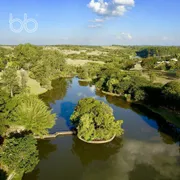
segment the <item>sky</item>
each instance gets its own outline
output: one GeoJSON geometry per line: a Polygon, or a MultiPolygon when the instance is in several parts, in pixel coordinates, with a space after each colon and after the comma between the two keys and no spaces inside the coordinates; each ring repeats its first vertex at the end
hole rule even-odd
{"type": "Polygon", "coordinates": [[[110,45],[114,44],[123,45],[180,45],[180,0],[25,0],[0,0],[0,44],[14,45],[22,43],[30,43],[38,45],[68,44],[91,45],[110,45]]]}

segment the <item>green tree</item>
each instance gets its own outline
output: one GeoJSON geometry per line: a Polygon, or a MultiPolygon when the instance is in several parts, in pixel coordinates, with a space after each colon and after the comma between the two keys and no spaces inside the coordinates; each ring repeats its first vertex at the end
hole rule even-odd
{"type": "Polygon", "coordinates": [[[162,94],[164,99],[164,105],[170,108],[176,109],[180,109],[180,82],[176,81],[172,81],[163,86],[162,90],[162,94]]]}
{"type": "Polygon", "coordinates": [[[48,129],[52,128],[54,126],[55,122],[55,114],[51,114],[51,110],[48,109],[44,102],[37,97],[33,95],[18,95],[20,96],[15,96],[11,101],[7,103],[6,108],[4,114],[5,114],[4,118],[8,119],[9,126],[12,127],[16,126],[18,127],[22,127],[27,130],[31,131],[33,134],[38,135],[44,135],[48,133],[48,129]]]}
{"type": "Polygon", "coordinates": [[[21,84],[21,88],[24,89],[27,87],[28,75],[26,71],[22,69],[21,68],[20,74],[21,84]]]}
{"type": "Polygon", "coordinates": [[[6,64],[3,58],[4,57],[0,57],[0,71],[4,70],[6,66],[6,64]]]}
{"type": "Polygon", "coordinates": [[[5,69],[3,73],[1,78],[2,78],[3,87],[4,85],[9,93],[10,93],[11,97],[13,97],[16,91],[17,92],[19,89],[19,83],[17,73],[17,69],[12,67],[9,67],[5,69]]]}
{"type": "Polygon", "coordinates": [[[139,89],[137,89],[134,94],[134,97],[135,101],[140,101],[145,99],[145,92],[143,90],[139,89]]]}
{"type": "Polygon", "coordinates": [[[150,81],[153,82],[156,80],[156,74],[153,72],[151,71],[147,74],[149,74],[150,81]]]}
{"type": "Polygon", "coordinates": [[[141,64],[142,66],[143,67],[149,70],[154,69],[155,66],[158,60],[157,58],[153,57],[148,57],[150,58],[143,59],[141,64]]]}
{"type": "Polygon", "coordinates": [[[12,178],[16,176],[21,177],[24,173],[28,173],[32,171],[38,163],[39,162],[38,155],[38,151],[36,147],[37,141],[31,136],[27,136],[23,137],[16,137],[5,139],[5,140],[1,148],[0,157],[0,161],[3,168],[8,171],[9,177],[13,177],[12,178]]]}
{"type": "Polygon", "coordinates": [[[10,97],[8,93],[0,88],[0,133],[1,135],[6,131],[7,127],[6,128],[7,120],[6,118],[4,118],[4,114],[3,114],[6,107],[7,102],[10,100],[10,97]]]}
{"type": "Polygon", "coordinates": [[[172,81],[170,82],[165,85],[164,86],[162,90],[162,93],[166,96],[172,96],[170,95],[174,96],[172,95],[179,96],[180,96],[180,82],[176,81],[172,81]]]}
{"type": "Polygon", "coordinates": [[[108,92],[111,92],[111,94],[114,90],[115,85],[116,85],[120,82],[118,80],[114,78],[110,78],[107,82],[108,92]]]}
{"type": "Polygon", "coordinates": [[[41,83],[44,86],[49,89],[51,84],[50,82],[51,80],[59,78],[62,74],[63,75],[64,68],[66,64],[63,55],[57,51],[48,50],[44,50],[41,56],[36,64],[31,70],[31,71],[33,74],[35,79],[41,83]]]}
{"type": "Polygon", "coordinates": [[[28,43],[29,44],[21,44],[15,47],[14,51],[15,61],[18,63],[19,67],[19,68],[23,68],[27,70],[31,69],[37,62],[41,56],[42,52],[42,48],[37,46],[32,45],[28,43]]]}
{"type": "Polygon", "coordinates": [[[80,100],[77,105],[75,110],[71,117],[71,120],[73,124],[77,127],[78,135],[78,136],[83,138],[88,141],[93,140],[105,140],[109,139],[114,135],[119,136],[123,134],[123,130],[121,127],[121,123],[122,125],[123,121],[115,121],[113,114],[113,110],[106,104],[103,102],[96,100],[92,98],[85,98],[81,100],[80,100]]]}

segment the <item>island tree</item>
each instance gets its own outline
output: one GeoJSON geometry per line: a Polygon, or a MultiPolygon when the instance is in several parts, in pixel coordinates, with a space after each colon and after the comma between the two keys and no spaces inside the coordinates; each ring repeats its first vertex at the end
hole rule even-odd
{"type": "Polygon", "coordinates": [[[113,115],[113,110],[108,105],[103,102],[96,100],[92,98],[85,98],[81,100],[80,100],[77,105],[74,112],[71,117],[71,119],[72,123],[76,126],[77,130],[78,136],[88,141],[99,140],[107,140],[111,138],[115,135],[115,136],[119,136],[123,134],[123,130],[120,125],[124,122],[120,120],[119,121],[115,121],[115,119],[113,115]]]}

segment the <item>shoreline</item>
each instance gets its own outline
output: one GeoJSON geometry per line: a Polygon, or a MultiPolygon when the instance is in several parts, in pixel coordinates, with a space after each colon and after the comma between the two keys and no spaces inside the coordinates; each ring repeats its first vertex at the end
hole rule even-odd
{"type": "Polygon", "coordinates": [[[108,143],[114,140],[114,139],[116,135],[114,135],[111,139],[107,140],[95,141],[87,141],[82,138],[78,136],[77,136],[79,140],[80,140],[86,143],[91,144],[103,144],[108,143]]]}
{"type": "Polygon", "coordinates": [[[120,94],[112,93],[101,90],[99,90],[103,93],[111,96],[121,97],[121,95],[120,94]]]}
{"type": "Polygon", "coordinates": [[[93,80],[91,79],[80,79],[77,81],[86,82],[91,82],[93,80]]]}
{"type": "MultiPolygon", "coordinates": [[[[145,105],[144,103],[140,103],[132,101],[130,102],[129,103],[131,103],[135,105],[140,105],[144,107],[148,110],[149,110],[154,113],[162,117],[164,120],[173,124],[180,127],[180,121],[178,121],[179,116],[180,117],[179,113],[174,112],[169,109],[166,109],[162,107],[157,108],[145,105]],[[173,118],[169,117],[168,119],[168,116],[172,116],[176,117],[172,119],[174,120],[170,120],[173,118]]],[[[97,90],[101,91],[103,94],[108,95],[114,97],[118,97],[120,98],[123,97],[121,98],[125,97],[117,94],[104,91],[97,88],[97,90]]],[[[128,100],[127,102],[128,103],[128,100]]]]}

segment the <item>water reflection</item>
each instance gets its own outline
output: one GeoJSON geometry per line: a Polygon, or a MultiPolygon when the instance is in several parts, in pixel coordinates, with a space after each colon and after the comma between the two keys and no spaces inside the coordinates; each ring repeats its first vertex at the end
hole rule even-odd
{"type": "MultiPolygon", "coordinates": [[[[39,140],[37,146],[37,147],[39,151],[39,156],[40,162],[43,160],[48,160],[49,157],[51,153],[55,152],[56,150],[57,152],[57,144],[53,144],[51,140],[39,140]]],[[[40,175],[40,169],[39,165],[38,165],[33,172],[34,173],[29,173],[25,175],[24,175],[23,179],[32,180],[38,180],[40,175]]]]}
{"type": "Polygon", "coordinates": [[[121,138],[118,138],[114,139],[111,143],[96,145],[98,144],[88,144],[83,142],[76,137],[74,137],[73,140],[72,148],[71,150],[74,155],[78,156],[81,161],[82,164],[86,166],[94,161],[104,161],[108,160],[110,156],[112,156],[117,153],[122,146],[123,144],[123,142],[121,138]]]}
{"type": "Polygon", "coordinates": [[[89,82],[83,81],[78,81],[79,85],[82,86],[88,86],[89,84],[89,82]]]}
{"type": "Polygon", "coordinates": [[[32,172],[34,173],[29,173],[24,175],[23,178],[23,179],[30,180],[39,180],[40,176],[40,170],[41,169],[37,168],[32,172]]]}
{"type": "Polygon", "coordinates": [[[39,156],[40,160],[43,159],[47,159],[50,153],[51,153],[57,150],[57,145],[55,144],[51,144],[53,143],[49,140],[40,140],[42,141],[38,141],[38,145],[37,145],[39,152],[39,156]]]}
{"type": "Polygon", "coordinates": [[[71,79],[59,78],[61,79],[59,79],[52,81],[52,87],[54,88],[41,95],[40,96],[41,100],[42,98],[44,102],[49,103],[55,103],[56,99],[57,100],[63,99],[66,95],[68,88],[71,82],[71,79]]]}
{"type": "MultiPolygon", "coordinates": [[[[142,180],[146,179],[153,180],[180,180],[179,161],[179,149],[176,144],[170,145],[162,143],[155,143],[145,142],[129,139],[124,139],[124,140],[117,138],[109,144],[99,145],[87,144],[79,140],[75,137],[61,137],[49,143],[55,143],[58,145],[58,149],[52,152],[46,156],[46,161],[41,161],[35,171],[23,177],[24,180],[44,180],[49,179],[84,180],[101,180],[99,179],[107,180],[111,179],[112,180],[142,180]]],[[[39,151],[45,151],[45,147],[39,151]]]]}
{"type": "Polygon", "coordinates": [[[126,109],[131,109],[130,103],[129,103],[126,101],[124,99],[112,96],[107,95],[105,96],[107,101],[107,102],[116,106],[126,109]]]}
{"type": "Polygon", "coordinates": [[[175,144],[173,145],[169,145],[162,143],[151,143],[143,142],[132,140],[127,140],[124,144],[124,145],[120,153],[115,157],[113,159],[120,174],[123,173],[127,174],[125,176],[124,174],[124,179],[136,179],[140,180],[137,178],[142,174],[138,173],[138,169],[141,168],[141,173],[146,169],[147,177],[150,176],[152,180],[153,179],[166,179],[170,180],[171,179],[175,180],[180,178],[180,173],[178,164],[178,160],[179,152],[178,148],[175,144]],[[154,174],[149,174],[148,171],[149,171],[154,174]],[[129,172],[128,174],[126,173],[129,172]]]}
{"type": "Polygon", "coordinates": [[[143,120],[149,124],[151,126],[152,126],[158,130],[163,141],[168,144],[172,144],[178,142],[180,142],[180,128],[168,122],[163,118],[159,115],[155,113],[154,113],[140,105],[133,105],[132,103],[133,110],[139,114],[143,115],[143,120]],[[149,122],[150,119],[154,119],[154,122],[156,122],[156,125],[149,122]]]}
{"type": "Polygon", "coordinates": [[[123,147],[118,148],[108,153],[113,153],[111,156],[105,156],[104,152],[106,151],[106,147],[97,149],[92,146],[94,148],[89,148],[85,147],[85,151],[86,153],[78,148],[78,155],[80,158],[82,163],[91,163],[83,174],[82,180],[90,180],[92,179],[97,180],[101,179],[108,180],[108,179],[115,180],[137,180],[152,179],[175,180],[179,180],[180,174],[178,163],[178,159],[179,153],[178,149],[176,145],[168,145],[160,143],[148,143],[139,141],[131,140],[127,140],[123,142],[123,147]],[[98,158],[102,156],[107,157],[108,159],[98,158]],[[99,162],[97,161],[103,162],[103,166],[99,162]],[[96,154],[98,151],[98,155],[96,154]]]}
{"type": "Polygon", "coordinates": [[[69,102],[62,102],[61,105],[61,112],[60,116],[66,120],[66,125],[69,129],[73,129],[74,127],[71,122],[70,120],[70,116],[72,115],[74,110],[76,106],[76,104],[69,102]]]}

